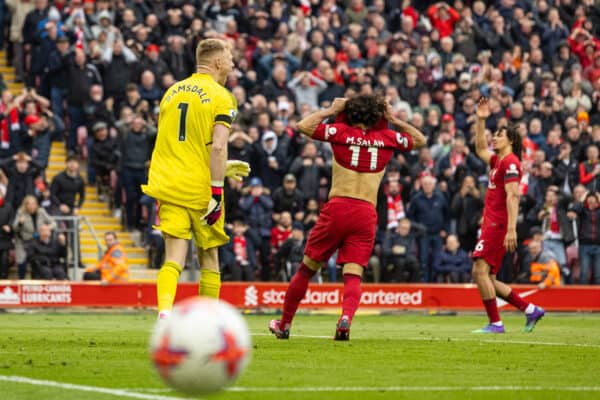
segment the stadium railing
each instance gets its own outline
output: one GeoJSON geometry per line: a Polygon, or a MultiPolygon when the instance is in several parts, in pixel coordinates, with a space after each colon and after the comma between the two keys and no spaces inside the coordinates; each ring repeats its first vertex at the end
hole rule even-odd
{"type": "Polygon", "coordinates": [[[53,219],[57,224],[57,234],[64,233],[67,238],[68,254],[71,254],[73,268],[71,268],[71,274],[70,279],[74,281],[78,280],[79,271],[78,270],[81,255],[80,250],[80,231],[83,225],[87,228],[96,244],[98,253],[97,258],[101,259],[104,252],[103,246],[97,234],[89,220],[86,216],[54,216],[53,219]]]}

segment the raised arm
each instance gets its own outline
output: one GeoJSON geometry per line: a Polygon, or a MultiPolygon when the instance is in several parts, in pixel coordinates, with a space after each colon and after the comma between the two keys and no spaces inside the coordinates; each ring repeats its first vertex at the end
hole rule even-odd
{"type": "Polygon", "coordinates": [[[413,148],[417,149],[422,147],[426,145],[427,139],[421,131],[414,127],[410,124],[399,119],[394,116],[390,103],[388,102],[386,105],[385,115],[384,116],[389,123],[397,127],[411,136],[413,141],[413,148]]]}
{"type": "Polygon", "coordinates": [[[476,114],[477,118],[475,126],[476,135],[475,138],[476,152],[479,158],[489,165],[490,159],[492,155],[488,148],[487,141],[485,137],[485,124],[486,120],[490,115],[491,113],[488,106],[487,99],[482,97],[479,102],[476,114]]]}
{"type": "Polygon", "coordinates": [[[310,137],[313,135],[316,129],[322,121],[343,111],[347,100],[346,98],[335,98],[331,105],[327,108],[310,114],[301,120],[297,125],[300,132],[310,137]]]}

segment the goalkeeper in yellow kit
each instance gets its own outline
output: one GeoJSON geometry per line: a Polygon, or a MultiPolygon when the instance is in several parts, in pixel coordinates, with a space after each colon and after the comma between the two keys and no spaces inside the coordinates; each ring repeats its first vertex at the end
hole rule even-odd
{"type": "Polygon", "coordinates": [[[172,308],[176,292],[179,275],[186,260],[189,239],[193,239],[197,247],[201,268],[199,295],[218,298],[221,284],[219,270],[218,247],[228,242],[229,238],[224,231],[224,218],[222,202],[224,180],[227,175],[240,180],[249,174],[249,165],[241,161],[227,161],[227,147],[231,124],[236,117],[237,107],[235,99],[227,89],[223,86],[234,65],[230,46],[227,42],[216,39],[208,39],[199,43],[196,53],[197,72],[185,80],[176,83],[167,90],[161,101],[156,145],[151,159],[148,184],[141,187],[144,192],[159,201],[160,229],[165,237],[165,262],[158,273],[157,290],[158,307],[160,319],[166,317],[172,308]]]}

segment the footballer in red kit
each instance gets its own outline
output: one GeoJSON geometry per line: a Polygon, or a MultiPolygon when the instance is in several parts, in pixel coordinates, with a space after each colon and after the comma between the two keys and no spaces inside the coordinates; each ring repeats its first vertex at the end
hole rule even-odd
{"type": "Polygon", "coordinates": [[[347,99],[336,98],[329,108],[310,114],[298,123],[298,130],[316,140],[330,142],[333,151],[332,184],[328,202],[322,207],[319,218],[308,239],[302,264],[292,279],[286,293],[281,320],[272,320],[268,328],[280,339],[288,339],[292,320],[300,302],[304,297],[310,280],[335,251],[339,250],[337,263],[343,265],[344,289],[342,312],[336,327],[335,340],[348,340],[351,321],[359,305],[361,294],[360,281],[372,251],[377,224],[376,203],[377,192],[387,164],[396,151],[406,152],[426,144],[426,138],[420,131],[395,117],[390,106],[382,96],[370,95],[347,99]],[[337,115],[335,123],[321,123],[325,119],[337,115]],[[397,132],[388,128],[388,123],[399,128],[403,132],[397,132]]]}
{"type": "Polygon", "coordinates": [[[519,185],[521,177],[520,157],[522,150],[521,138],[513,127],[503,126],[498,128],[492,137],[493,152],[489,152],[485,132],[485,121],[491,115],[487,99],[481,98],[477,109],[476,136],[475,140],[477,155],[490,166],[488,187],[485,197],[485,204],[480,236],[472,256],[474,260],[472,275],[477,285],[489,319],[489,324],[474,333],[505,333],[504,327],[499,315],[496,297],[500,297],[526,314],[525,332],[531,332],[537,323],[544,315],[543,309],[525,301],[508,286],[496,279],[496,274],[500,271],[505,253],[515,251],[517,244],[516,230],[519,202],[519,185]]]}

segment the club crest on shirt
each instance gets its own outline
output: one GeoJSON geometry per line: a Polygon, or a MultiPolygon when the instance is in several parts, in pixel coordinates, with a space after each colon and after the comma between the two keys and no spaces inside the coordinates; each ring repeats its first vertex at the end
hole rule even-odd
{"type": "Polygon", "coordinates": [[[519,175],[519,172],[516,165],[517,164],[511,163],[509,166],[508,170],[506,172],[506,176],[510,177],[514,177],[519,175]]]}
{"type": "Polygon", "coordinates": [[[327,125],[325,131],[325,137],[326,139],[330,137],[331,136],[335,135],[337,132],[337,128],[332,126],[327,125]]]}

